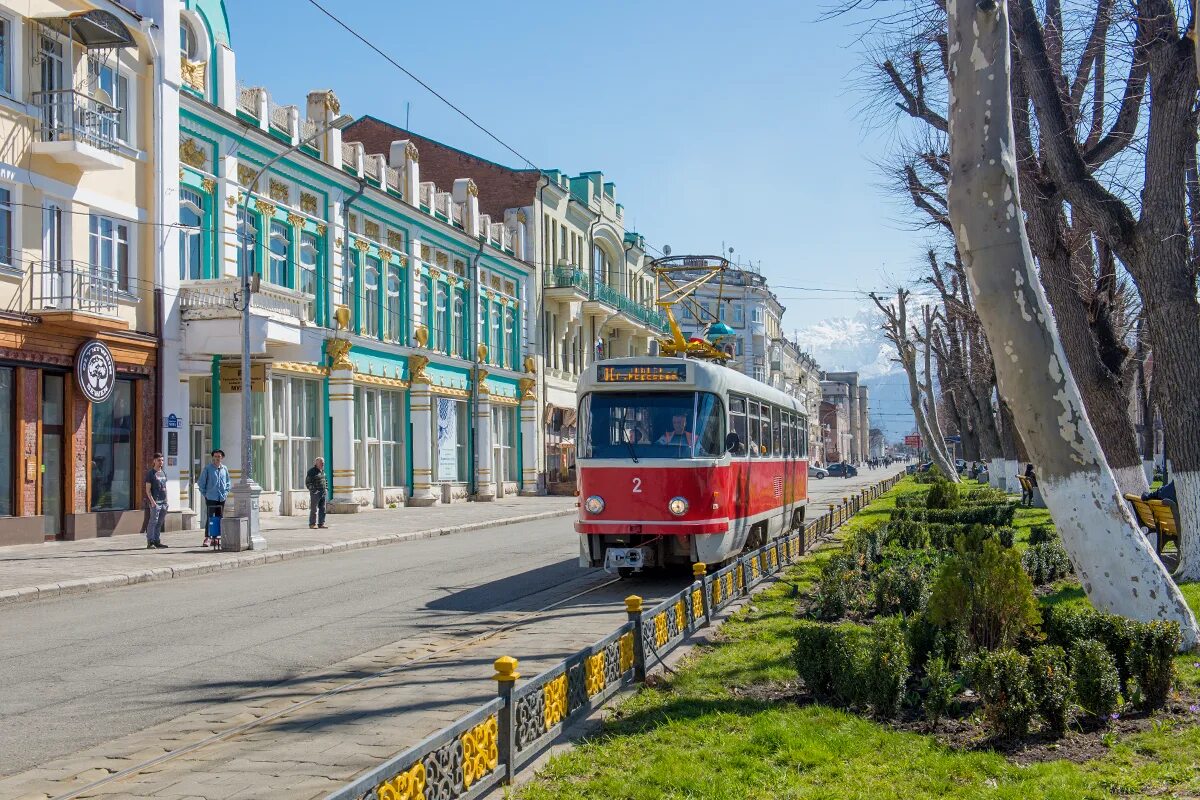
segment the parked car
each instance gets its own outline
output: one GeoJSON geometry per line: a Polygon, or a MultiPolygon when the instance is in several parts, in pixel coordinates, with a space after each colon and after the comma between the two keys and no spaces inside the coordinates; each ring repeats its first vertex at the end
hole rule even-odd
{"type": "Polygon", "coordinates": [[[849,478],[857,476],[858,472],[857,468],[850,464],[845,462],[831,464],[828,468],[828,474],[832,476],[849,478]]]}
{"type": "Polygon", "coordinates": [[[824,479],[829,473],[827,469],[814,465],[808,465],[808,478],[824,479]]]}

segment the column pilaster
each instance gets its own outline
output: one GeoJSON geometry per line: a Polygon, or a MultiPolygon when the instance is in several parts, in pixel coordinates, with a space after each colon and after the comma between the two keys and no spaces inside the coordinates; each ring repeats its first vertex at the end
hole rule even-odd
{"type": "Polygon", "coordinates": [[[333,434],[331,443],[332,471],[331,496],[328,505],[328,512],[336,514],[358,513],[359,507],[353,496],[355,479],[354,462],[354,396],[353,369],[348,366],[335,364],[328,378],[329,408],[333,434]]]}
{"type": "Polygon", "coordinates": [[[497,495],[494,470],[492,403],[485,382],[487,374],[486,370],[478,370],[476,379],[477,383],[477,399],[475,411],[476,451],[476,489],[475,500],[480,501],[493,501],[497,495]]]}
{"type": "Polygon", "coordinates": [[[438,499],[432,489],[432,449],[433,399],[428,382],[419,382],[414,376],[410,388],[410,414],[412,431],[411,454],[413,469],[413,491],[406,504],[412,506],[425,507],[435,505],[438,499]]]}

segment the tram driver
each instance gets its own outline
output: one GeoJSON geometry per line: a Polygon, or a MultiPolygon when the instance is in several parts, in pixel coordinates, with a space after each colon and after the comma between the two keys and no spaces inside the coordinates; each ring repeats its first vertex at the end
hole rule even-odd
{"type": "Polygon", "coordinates": [[[675,445],[681,447],[693,448],[697,437],[687,429],[688,416],[685,412],[671,415],[672,429],[666,432],[655,442],[659,445],[675,445]]]}

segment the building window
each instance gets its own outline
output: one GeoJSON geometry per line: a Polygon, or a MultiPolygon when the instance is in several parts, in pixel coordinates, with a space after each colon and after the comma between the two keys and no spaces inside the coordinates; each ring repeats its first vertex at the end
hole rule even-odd
{"type": "Polygon", "coordinates": [[[437,481],[465,482],[467,478],[467,448],[468,437],[466,428],[467,418],[465,402],[439,397],[437,401],[437,415],[434,421],[435,428],[436,464],[435,472],[437,481]]]}
{"type": "Polygon", "coordinates": [[[433,349],[445,351],[449,350],[447,338],[446,323],[448,311],[448,294],[445,286],[438,281],[436,288],[436,306],[433,312],[433,337],[431,345],[433,349]]]}
{"type": "Polygon", "coordinates": [[[93,277],[108,285],[121,291],[129,291],[129,227],[126,222],[92,214],[90,220],[89,246],[91,271],[93,277]]]}
{"type": "Polygon", "coordinates": [[[519,476],[517,440],[518,429],[517,417],[518,407],[493,407],[494,436],[496,456],[495,465],[498,469],[495,479],[499,482],[517,481],[519,476]]]}
{"type": "Polygon", "coordinates": [[[452,345],[452,354],[460,358],[464,356],[465,350],[465,332],[464,328],[465,302],[462,296],[456,295],[453,305],[453,310],[451,326],[453,340],[452,345]]]}
{"type": "Polygon", "coordinates": [[[268,281],[273,284],[284,287],[290,286],[289,273],[290,245],[290,233],[289,226],[284,222],[273,220],[269,224],[268,273],[268,281]]]}
{"type": "Polygon", "coordinates": [[[190,60],[202,60],[199,52],[199,43],[197,35],[189,22],[185,20],[181,19],[180,26],[180,49],[182,54],[190,60]]]}
{"type": "MultiPolygon", "coordinates": [[[[315,297],[317,282],[317,267],[320,250],[320,243],[317,234],[305,232],[301,234],[299,252],[299,276],[298,287],[300,292],[311,298],[315,297]]],[[[307,303],[307,319],[312,322],[315,318],[315,302],[311,301],[307,303]]]]}
{"type": "Polygon", "coordinates": [[[383,486],[396,487],[405,485],[407,481],[404,471],[404,410],[403,395],[397,392],[384,391],[380,392],[381,409],[381,421],[380,442],[383,486]]]}
{"type": "Polygon", "coordinates": [[[503,311],[502,307],[498,306],[493,311],[491,315],[492,328],[491,341],[490,363],[500,366],[503,365],[504,352],[506,349],[502,333],[502,321],[503,311]]]}
{"type": "Polygon", "coordinates": [[[365,326],[363,332],[364,336],[379,337],[379,306],[380,258],[369,255],[366,259],[366,268],[364,276],[364,285],[365,293],[364,302],[365,306],[364,313],[365,326]]]}
{"type": "Polygon", "coordinates": [[[375,477],[378,473],[380,460],[380,411],[378,405],[380,391],[372,389],[365,389],[360,387],[355,390],[356,443],[355,450],[355,487],[367,488],[375,486],[375,477]]]}
{"type": "Polygon", "coordinates": [[[14,418],[13,411],[15,403],[13,378],[15,374],[11,368],[0,368],[0,516],[12,516],[14,505],[14,467],[16,460],[14,448],[14,418]]]}
{"type": "Polygon", "coordinates": [[[740,303],[734,303],[732,306],[732,312],[733,324],[736,326],[741,326],[745,324],[745,315],[744,306],[740,303]]]}
{"type": "Polygon", "coordinates": [[[385,337],[391,342],[401,342],[404,300],[403,295],[403,285],[399,265],[390,262],[387,266],[386,303],[385,337]]]}
{"type": "Polygon", "coordinates": [[[267,427],[266,392],[252,392],[251,447],[251,478],[266,490],[273,488],[267,481],[266,464],[266,433],[267,427]]]}
{"type": "Polygon", "coordinates": [[[12,35],[12,23],[6,18],[0,17],[0,92],[12,95],[12,77],[10,65],[12,61],[11,45],[12,35]]]}
{"type": "Polygon", "coordinates": [[[505,365],[510,369],[516,369],[516,350],[514,337],[515,329],[515,308],[511,307],[507,307],[503,309],[504,314],[505,334],[504,341],[506,345],[506,352],[505,365]]]}
{"type": "Polygon", "coordinates": [[[202,270],[204,219],[204,199],[200,193],[188,188],[182,188],[180,203],[180,229],[179,233],[180,251],[180,280],[198,280],[203,277],[202,270]]]}
{"type": "Polygon", "coordinates": [[[315,459],[322,454],[320,415],[321,402],[319,382],[305,379],[290,379],[290,418],[288,427],[290,442],[291,466],[291,489],[296,490],[305,489],[305,478],[315,459]]]}
{"type": "Polygon", "coordinates": [[[99,121],[101,138],[105,140],[115,140],[125,143],[129,142],[128,106],[129,102],[129,80],[115,66],[101,63],[98,59],[89,58],[88,71],[91,84],[93,97],[117,109],[115,119],[105,116],[99,121]]]}
{"type": "Polygon", "coordinates": [[[239,276],[244,277],[258,272],[257,257],[257,244],[260,232],[258,216],[244,207],[239,205],[237,213],[237,231],[239,243],[238,256],[238,262],[239,276]]]}
{"type": "Polygon", "coordinates": [[[92,465],[91,512],[132,509],[133,498],[142,496],[140,492],[135,492],[133,479],[135,467],[132,443],[134,423],[133,416],[133,381],[118,378],[108,399],[91,407],[92,417],[91,451],[92,465]]]}
{"type": "MultiPolygon", "coordinates": [[[[0,266],[7,267],[12,267],[13,236],[13,209],[10,190],[6,188],[0,188],[0,266]]],[[[0,18],[0,24],[4,19],[0,18]]]]}

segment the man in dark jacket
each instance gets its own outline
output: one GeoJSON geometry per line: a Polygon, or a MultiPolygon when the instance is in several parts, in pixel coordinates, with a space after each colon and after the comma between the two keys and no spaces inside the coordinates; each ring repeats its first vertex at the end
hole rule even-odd
{"type": "Polygon", "coordinates": [[[313,465],[307,473],[305,482],[310,494],[309,515],[309,529],[322,528],[327,528],[325,521],[326,515],[327,481],[324,469],[324,461],[323,457],[317,457],[313,465]]]}

